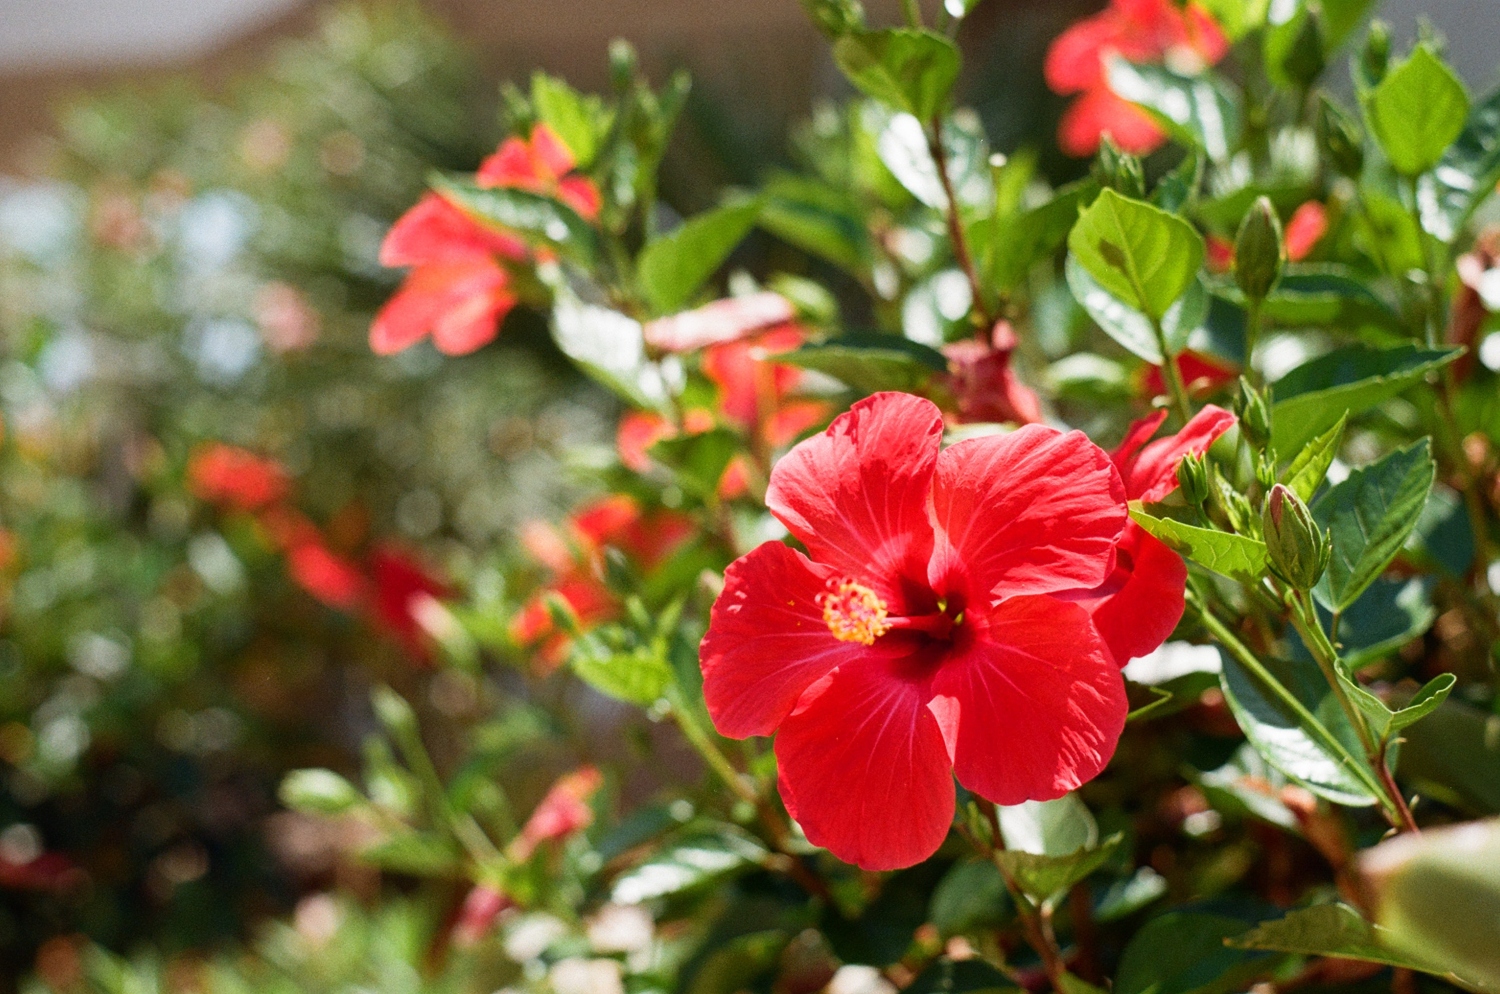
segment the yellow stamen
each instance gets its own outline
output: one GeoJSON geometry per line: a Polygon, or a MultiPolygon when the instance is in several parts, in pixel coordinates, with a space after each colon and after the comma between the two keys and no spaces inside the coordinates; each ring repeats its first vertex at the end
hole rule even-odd
{"type": "Polygon", "coordinates": [[[844,580],[827,592],[819,596],[818,603],[822,606],[824,620],[832,634],[839,640],[870,645],[891,627],[887,620],[887,605],[869,588],[851,580],[844,580]]]}

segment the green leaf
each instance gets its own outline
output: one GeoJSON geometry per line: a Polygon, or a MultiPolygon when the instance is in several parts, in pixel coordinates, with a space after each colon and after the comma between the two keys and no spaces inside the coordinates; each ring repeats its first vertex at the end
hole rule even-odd
{"type": "Polygon", "coordinates": [[[480,187],[470,181],[456,180],[435,173],[429,180],[433,189],[478,223],[489,228],[514,234],[533,246],[551,248],[587,266],[598,257],[599,237],[595,228],[567,204],[546,195],[511,187],[480,187]]]}
{"type": "Polygon", "coordinates": [[[560,350],[598,382],[638,407],[660,410],[665,407],[669,394],[668,384],[659,365],[646,358],[642,325],[632,318],[606,307],[581,301],[567,286],[557,289],[552,315],[553,336],[560,350]]]}
{"type": "Polygon", "coordinates": [[[1068,238],[1069,250],[1104,289],[1149,317],[1159,320],[1196,280],[1204,252],[1202,238],[1190,224],[1149,204],[1122,196],[1106,188],[1075,224],[1068,238]]]}
{"type": "Polygon", "coordinates": [[[1168,887],[1166,879],[1149,866],[1141,866],[1130,876],[1115,881],[1107,886],[1099,896],[1095,910],[1095,920],[1105,923],[1122,919],[1144,908],[1166,894],[1168,887]]]}
{"type": "Polygon", "coordinates": [[[970,994],[974,992],[1003,992],[1007,994],[1019,994],[1019,988],[996,968],[977,958],[957,961],[942,956],[925,969],[903,989],[904,994],[970,994]]]}
{"type": "Polygon", "coordinates": [[[572,153],[577,169],[587,169],[594,161],[610,117],[597,96],[583,95],[558,78],[538,72],[533,74],[531,85],[531,100],[540,120],[549,127],[572,153]]]}
{"type": "Polygon", "coordinates": [[[1435,478],[1435,468],[1430,455],[1430,442],[1426,438],[1407,448],[1390,453],[1376,463],[1356,470],[1319,500],[1312,509],[1315,522],[1330,534],[1333,551],[1326,573],[1313,590],[1320,602],[1331,610],[1340,611],[1352,605],[1364,590],[1383,572],[1412,531],[1435,478]]]}
{"type": "Polygon", "coordinates": [[[1400,756],[1400,771],[1424,792],[1459,809],[1481,814],[1500,814],[1500,715],[1477,709],[1450,699],[1438,707],[1427,719],[1407,729],[1400,756]]]}
{"type": "Polygon", "coordinates": [[[1368,99],[1368,116],[1372,129],[1396,172],[1408,176],[1416,176],[1434,167],[1463,130],[1469,110],[1469,97],[1462,83],[1426,43],[1419,43],[1406,60],[1390,69],[1368,99]]]}
{"type": "Polygon", "coordinates": [[[1364,760],[1356,756],[1358,739],[1321,674],[1310,665],[1298,667],[1283,661],[1261,660],[1259,672],[1225,651],[1220,686],[1235,718],[1251,745],[1269,765],[1293,781],[1334,802],[1348,806],[1367,806],[1377,803],[1380,787],[1364,760]]]}
{"type": "Polygon", "coordinates": [[[740,448],[740,441],[732,431],[724,428],[716,428],[702,433],[675,436],[655,443],[649,451],[652,458],[676,470],[686,489],[701,497],[706,497],[714,494],[726,468],[740,448]]]}
{"type": "Polygon", "coordinates": [[[944,36],[928,30],[898,28],[870,31],[854,31],[838,39],[833,46],[834,60],[850,81],[864,93],[892,107],[912,114],[925,123],[946,106],[959,73],[960,57],[957,47],[944,36]]]}
{"type": "Polygon", "coordinates": [[[1352,702],[1364,716],[1367,724],[1377,741],[1384,742],[1399,734],[1405,729],[1433,712],[1447,697],[1456,682],[1456,677],[1450,673],[1441,674],[1425,684],[1404,707],[1393,710],[1341,669],[1338,673],[1339,680],[1352,702]]]}
{"type": "Polygon", "coordinates": [[[1000,806],[997,810],[1002,831],[1008,850],[1057,857],[1065,857],[1085,848],[1091,849],[1098,845],[1099,837],[1097,823],[1083,801],[1073,792],[1051,801],[1028,801],[1018,805],[1000,806]]]}
{"type": "Polygon", "coordinates": [[[1215,163],[1227,160],[1239,143],[1241,114],[1236,99],[1230,90],[1211,75],[1192,76],[1179,74],[1163,66],[1135,64],[1116,54],[1107,59],[1106,69],[1109,86],[1118,96],[1143,108],[1173,136],[1190,147],[1200,149],[1215,163]]]}
{"type": "Polygon", "coordinates": [[[1281,482],[1291,490],[1305,503],[1310,502],[1324,480],[1341,444],[1347,421],[1347,414],[1341,416],[1333,427],[1299,450],[1296,456],[1281,478],[1281,482]]]}
{"type": "MultiPolygon", "coordinates": [[[[948,199],[930,151],[928,135],[922,121],[907,113],[890,114],[876,141],[880,160],[906,189],[924,204],[937,210],[948,210],[948,199]]],[[[988,145],[977,115],[966,111],[947,116],[944,121],[943,140],[949,179],[959,203],[969,207],[993,207],[996,195],[990,169],[988,145]]]]}
{"type": "Polygon", "coordinates": [[[338,815],[365,803],[365,797],[347,779],[328,769],[316,768],[295,770],[286,775],[279,788],[278,797],[287,808],[303,813],[324,816],[338,815]]]}
{"type": "Polygon", "coordinates": [[[1429,965],[1416,958],[1396,951],[1389,947],[1386,931],[1366,920],[1354,909],[1339,902],[1295,910],[1280,919],[1264,922],[1255,928],[1224,940],[1231,948],[1263,950],[1352,959],[1432,972],[1429,965]]]}
{"type": "Polygon", "coordinates": [[[994,862],[986,858],[973,858],[957,862],[949,869],[933,892],[929,907],[929,919],[944,939],[981,928],[997,926],[1005,921],[1010,911],[1009,901],[1004,880],[994,862]]]}
{"type": "Polygon", "coordinates": [[[1341,348],[1297,367],[1275,383],[1272,416],[1272,442],[1279,453],[1295,452],[1336,423],[1342,416],[1357,414],[1398,395],[1462,354],[1460,349],[1441,350],[1404,345],[1382,350],[1359,345],[1341,348]]]}
{"type": "Polygon", "coordinates": [[[1381,942],[1426,965],[1415,967],[1438,974],[1469,990],[1492,993],[1500,992],[1500,942],[1495,941],[1500,920],[1500,820],[1492,819],[1396,837],[1360,854],[1359,870],[1373,904],[1381,942]]]}
{"type": "Polygon", "coordinates": [[[816,345],[807,345],[795,351],[778,355],[777,361],[825,373],[842,381],[856,391],[867,394],[889,390],[919,393],[934,375],[946,371],[948,363],[939,351],[900,336],[872,333],[849,333],[816,345]]]}
{"type": "MultiPolygon", "coordinates": [[[[1076,258],[1070,255],[1065,264],[1065,277],[1074,298],[1105,333],[1128,351],[1154,365],[1160,365],[1164,362],[1150,319],[1102,287],[1076,258]]],[[[1175,355],[1186,347],[1191,334],[1200,327],[1207,316],[1209,297],[1201,282],[1195,280],[1181,297],[1169,307],[1161,322],[1168,349],[1175,355]]]]}
{"type": "Polygon", "coordinates": [[[1052,255],[1065,241],[1078,216],[1078,206],[1098,189],[1092,180],[1064,187],[1048,202],[1019,214],[980,219],[969,226],[968,233],[978,268],[987,277],[986,284],[1001,290],[1010,290],[1022,282],[1036,264],[1052,255]]]}
{"type": "Polygon", "coordinates": [[[836,190],[814,179],[780,174],[767,183],[763,191],[764,203],[760,219],[760,226],[787,243],[825,260],[857,276],[864,276],[870,268],[874,251],[858,204],[849,193],[836,190]]]}
{"type": "Polygon", "coordinates": [[[443,877],[455,873],[460,866],[460,855],[456,845],[442,836],[432,833],[410,831],[393,836],[359,851],[360,858],[386,871],[424,877],[443,877]]]}
{"type": "Polygon", "coordinates": [[[1367,190],[1362,194],[1363,208],[1355,217],[1355,245],[1373,260],[1384,274],[1398,278],[1406,278],[1413,270],[1420,270],[1425,266],[1423,236],[1417,221],[1401,201],[1376,190],[1367,190]]]}
{"type": "Polygon", "coordinates": [[[1266,955],[1226,947],[1225,940],[1247,931],[1248,924],[1235,918],[1209,913],[1174,911],[1155,917],[1138,931],[1123,952],[1113,987],[1113,994],[1221,994],[1240,989],[1265,968],[1266,955]]]}
{"type": "Polygon", "coordinates": [[[1116,833],[1094,848],[1080,848],[1067,855],[1043,855],[1008,849],[997,853],[996,857],[1022,891],[1037,901],[1044,901],[1065,890],[1088,876],[1107,862],[1124,839],[1123,833],[1116,833]]]}
{"type": "Polygon", "coordinates": [[[1171,519],[1155,517],[1144,511],[1138,502],[1131,502],[1130,515],[1141,527],[1175,551],[1203,567],[1225,576],[1254,582],[1264,575],[1267,563],[1265,543],[1247,536],[1189,525],[1171,519]]]}
{"type": "Polygon", "coordinates": [[[611,901],[623,904],[638,904],[648,900],[676,895],[720,882],[728,877],[761,864],[767,856],[765,848],[755,839],[733,825],[723,824],[696,827],[655,852],[644,861],[616,878],[611,889],[611,901]]]}
{"type": "Polygon", "coordinates": [[[608,644],[599,632],[589,632],[576,640],[569,658],[570,665],[577,676],[600,693],[618,700],[647,707],[661,698],[672,680],[672,670],[666,658],[664,645],[656,644],[625,649],[617,649],[608,644]]]}
{"type": "MultiPolygon", "coordinates": [[[[1367,327],[1406,335],[1401,317],[1345,267],[1331,264],[1302,264],[1288,267],[1277,287],[1263,304],[1263,317],[1274,325],[1290,328],[1339,328],[1354,332],[1367,327]]],[[[1213,293],[1244,308],[1246,302],[1242,293],[1230,277],[1213,280],[1211,287],[1213,293]]]]}
{"type": "Polygon", "coordinates": [[[670,233],[647,244],[638,258],[638,277],[645,296],[657,314],[671,313],[682,308],[723,263],[754,226],[761,209],[761,200],[753,199],[726,205],[697,215],[670,233]]]}
{"type": "Polygon", "coordinates": [[[1422,176],[1419,182],[1417,199],[1424,229],[1443,242],[1452,243],[1480,203],[1491,194],[1500,178],[1500,90],[1496,90],[1470,110],[1465,127],[1434,170],[1422,176]]]}
{"type": "MultiPolygon", "coordinates": [[[[1376,580],[1353,605],[1341,614],[1337,634],[1343,660],[1352,672],[1383,658],[1419,636],[1429,628],[1437,614],[1428,595],[1432,580],[1424,578],[1389,579],[1383,577],[1376,580]]],[[[1330,618],[1324,613],[1325,628],[1330,618]]]]}

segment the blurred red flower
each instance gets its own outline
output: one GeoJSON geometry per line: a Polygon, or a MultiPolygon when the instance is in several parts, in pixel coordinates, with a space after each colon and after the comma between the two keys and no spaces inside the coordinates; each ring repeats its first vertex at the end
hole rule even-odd
{"type": "Polygon", "coordinates": [[[374,587],[372,610],[376,621],[397,639],[412,657],[426,661],[429,657],[429,649],[417,614],[423,599],[445,600],[453,596],[451,589],[426,571],[412,556],[392,546],[386,546],[376,551],[371,558],[371,573],[374,587]]]}
{"type": "Polygon", "coordinates": [[[1018,379],[1010,360],[1018,342],[1009,322],[1001,320],[992,329],[989,342],[967,339],[946,345],[942,350],[950,362],[946,383],[957,404],[956,420],[960,423],[1037,423],[1042,420],[1040,404],[1035,394],[1018,379]]]}
{"type": "Polygon", "coordinates": [[[188,491],[201,500],[234,510],[252,511],[283,500],[290,492],[290,479],[280,463],[237,447],[215,442],[199,446],[189,459],[187,470],[188,491]]]}
{"type": "MultiPolygon", "coordinates": [[[[1185,350],[1174,357],[1178,370],[1190,395],[1195,396],[1210,394],[1226,384],[1234,382],[1239,376],[1238,370],[1219,357],[1192,350],[1185,350]]],[[[1142,392],[1147,398],[1162,396],[1168,392],[1161,366],[1150,366],[1146,370],[1142,383],[1142,392]]]]}
{"type": "Polygon", "coordinates": [[[356,564],[345,557],[335,553],[319,540],[309,540],[291,548],[287,554],[288,575],[302,588],[329,607],[344,610],[353,609],[362,602],[366,594],[366,579],[356,564]]]}
{"type": "Polygon", "coordinates": [[[586,828],[593,822],[594,814],[589,802],[604,781],[600,773],[594,766],[584,766],[559,778],[544,797],[507,849],[507,855],[518,861],[524,861],[544,842],[560,840],[586,828]]]}
{"type": "Polygon", "coordinates": [[[1068,108],[1059,124],[1059,144],[1069,155],[1088,156],[1095,154],[1105,133],[1124,151],[1143,154],[1156,150],[1165,140],[1165,133],[1146,112],[1116,95],[1108,86],[1105,61],[1114,54],[1136,63],[1164,62],[1191,73],[1218,62],[1228,50],[1228,40],[1212,17],[1195,2],[1181,7],[1169,0],[1113,0],[1099,13],[1073,24],[1053,41],[1043,69],[1048,86],[1058,94],[1081,94],[1068,108]]]}
{"type": "Polygon", "coordinates": [[[821,434],[798,444],[773,470],[766,505],[810,554],[768,541],[730,566],[701,649],[706,704],[720,733],[736,738],[775,733],[781,794],[809,840],[866,869],[902,868],[928,858],[944,840],[955,810],[953,775],[968,789],[998,804],[1055,798],[1096,775],[1111,757],[1127,711],[1123,680],[1083,608],[1048,595],[1098,583],[1107,577],[1127,514],[1119,471],[1086,436],[1031,424],[1013,433],[967,440],[940,451],[944,419],[934,403],[905,394],[883,393],[859,401],[821,434]]]}
{"type": "MultiPolygon", "coordinates": [[[[506,314],[517,303],[503,261],[519,262],[529,257],[526,246],[518,237],[482,226],[438,193],[428,193],[392,226],[381,248],[380,261],[384,266],[414,266],[400,288],[376,316],[370,331],[371,348],[381,355],[402,351],[430,334],[436,347],[447,355],[460,355],[474,351],[494,339],[506,314]]],[[[585,177],[569,175],[575,160],[564,144],[543,124],[535,126],[529,141],[513,136],[481,164],[475,179],[481,187],[513,187],[554,196],[590,220],[596,219],[601,203],[596,186],[585,177]]]]}

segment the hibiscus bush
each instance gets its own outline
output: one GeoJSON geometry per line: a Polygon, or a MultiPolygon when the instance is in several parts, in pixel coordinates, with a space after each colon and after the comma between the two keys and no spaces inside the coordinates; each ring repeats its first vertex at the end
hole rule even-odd
{"type": "MultiPolygon", "coordinates": [[[[611,426],[571,451],[567,511],[487,531],[411,526],[398,475],[354,474],[321,506],[304,488],[355,457],[270,434],[214,424],[173,443],[146,478],[221,517],[227,539],[187,549],[194,570],[251,558],[322,604],[330,628],[377,632],[409,668],[360,667],[360,748],[333,749],[280,781],[281,814],[334,869],[252,952],[169,963],[73,944],[38,975],[47,987],[628,992],[1215,994],[1244,989],[1500,990],[1500,708],[1495,677],[1500,496],[1495,191],[1500,178],[1500,94],[1473,98],[1430,31],[1399,47],[1366,0],[1115,0],[1050,41],[1044,77],[1065,104],[1057,132],[1001,153],[960,99],[962,29],[977,1],[903,5],[904,25],[873,24],[855,0],[803,0],[850,97],[819,107],[791,141],[794,163],[688,217],[675,210],[661,170],[690,92],[684,75],[652,82],[623,43],[611,49],[609,91],[591,96],[543,73],[503,92],[506,135],[471,174],[438,162],[382,235],[377,260],[402,274],[343,361],[414,387],[393,422],[446,402],[453,415],[412,435],[436,447],[489,432],[494,408],[522,403],[503,371],[538,362],[611,426]],[[451,391],[482,368],[500,388],[460,406],[451,391]],[[1079,160],[1072,178],[1039,171],[1043,143],[1079,160]],[[429,555],[387,540],[393,524],[429,555]]],[[[525,486],[523,456],[511,455],[502,485],[525,486]]]]}

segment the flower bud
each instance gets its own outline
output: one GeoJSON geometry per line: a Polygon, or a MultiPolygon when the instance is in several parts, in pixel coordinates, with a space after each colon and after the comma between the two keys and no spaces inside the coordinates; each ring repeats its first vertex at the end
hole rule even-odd
{"type": "Polygon", "coordinates": [[[1390,26],[1382,20],[1376,19],[1370,23],[1365,42],[1359,57],[1359,73],[1365,85],[1372,88],[1383,80],[1389,65],[1391,46],[1390,26]]]}
{"type": "Polygon", "coordinates": [[[388,686],[381,685],[376,687],[371,694],[373,709],[380,723],[400,742],[402,736],[416,733],[418,726],[417,718],[414,711],[407,701],[388,686]]]}
{"type": "Polygon", "coordinates": [[[1296,590],[1305,591],[1313,587],[1326,569],[1331,552],[1331,543],[1314,521],[1308,508],[1296,494],[1278,483],[1271,490],[1267,497],[1262,517],[1263,535],[1272,572],[1296,590]]]}
{"type": "Polygon", "coordinates": [[[1256,390],[1245,378],[1241,377],[1239,394],[1235,406],[1241,429],[1247,439],[1257,448],[1261,448],[1270,440],[1271,422],[1268,398],[1261,392],[1256,390]]]}
{"type": "Polygon", "coordinates": [[[1178,462],[1176,476],[1184,498],[1191,506],[1201,507],[1210,495],[1210,488],[1206,456],[1201,454],[1188,453],[1178,462]]]}
{"type": "Polygon", "coordinates": [[[1268,445],[1264,450],[1257,454],[1254,469],[1256,480],[1264,490],[1269,490],[1276,484],[1277,476],[1277,460],[1274,450],[1268,445]]]}
{"type": "Polygon", "coordinates": [[[636,50],[629,42],[622,38],[617,38],[610,42],[608,51],[609,67],[612,86],[618,92],[622,93],[628,90],[636,76],[638,61],[636,50]]]}
{"type": "Polygon", "coordinates": [[[1296,36],[1282,61],[1281,68],[1289,79],[1301,90],[1308,90],[1326,67],[1325,41],[1321,9],[1310,5],[1296,36]]]}
{"type": "Polygon", "coordinates": [[[1357,179],[1362,172],[1364,161],[1364,145],[1363,136],[1358,125],[1350,115],[1324,95],[1321,99],[1317,122],[1317,133],[1322,150],[1335,169],[1342,175],[1357,179]]]}
{"type": "Polygon", "coordinates": [[[1258,303],[1267,297],[1280,279],[1285,259],[1283,232],[1274,207],[1266,196],[1257,198],[1241,225],[1235,242],[1235,276],[1237,284],[1249,300],[1258,303]]]}
{"type": "Polygon", "coordinates": [[[1106,133],[1102,140],[1094,169],[1095,175],[1101,185],[1112,189],[1125,196],[1139,199],[1145,197],[1145,181],[1142,163],[1137,156],[1121,150],[1106,133]]]}

